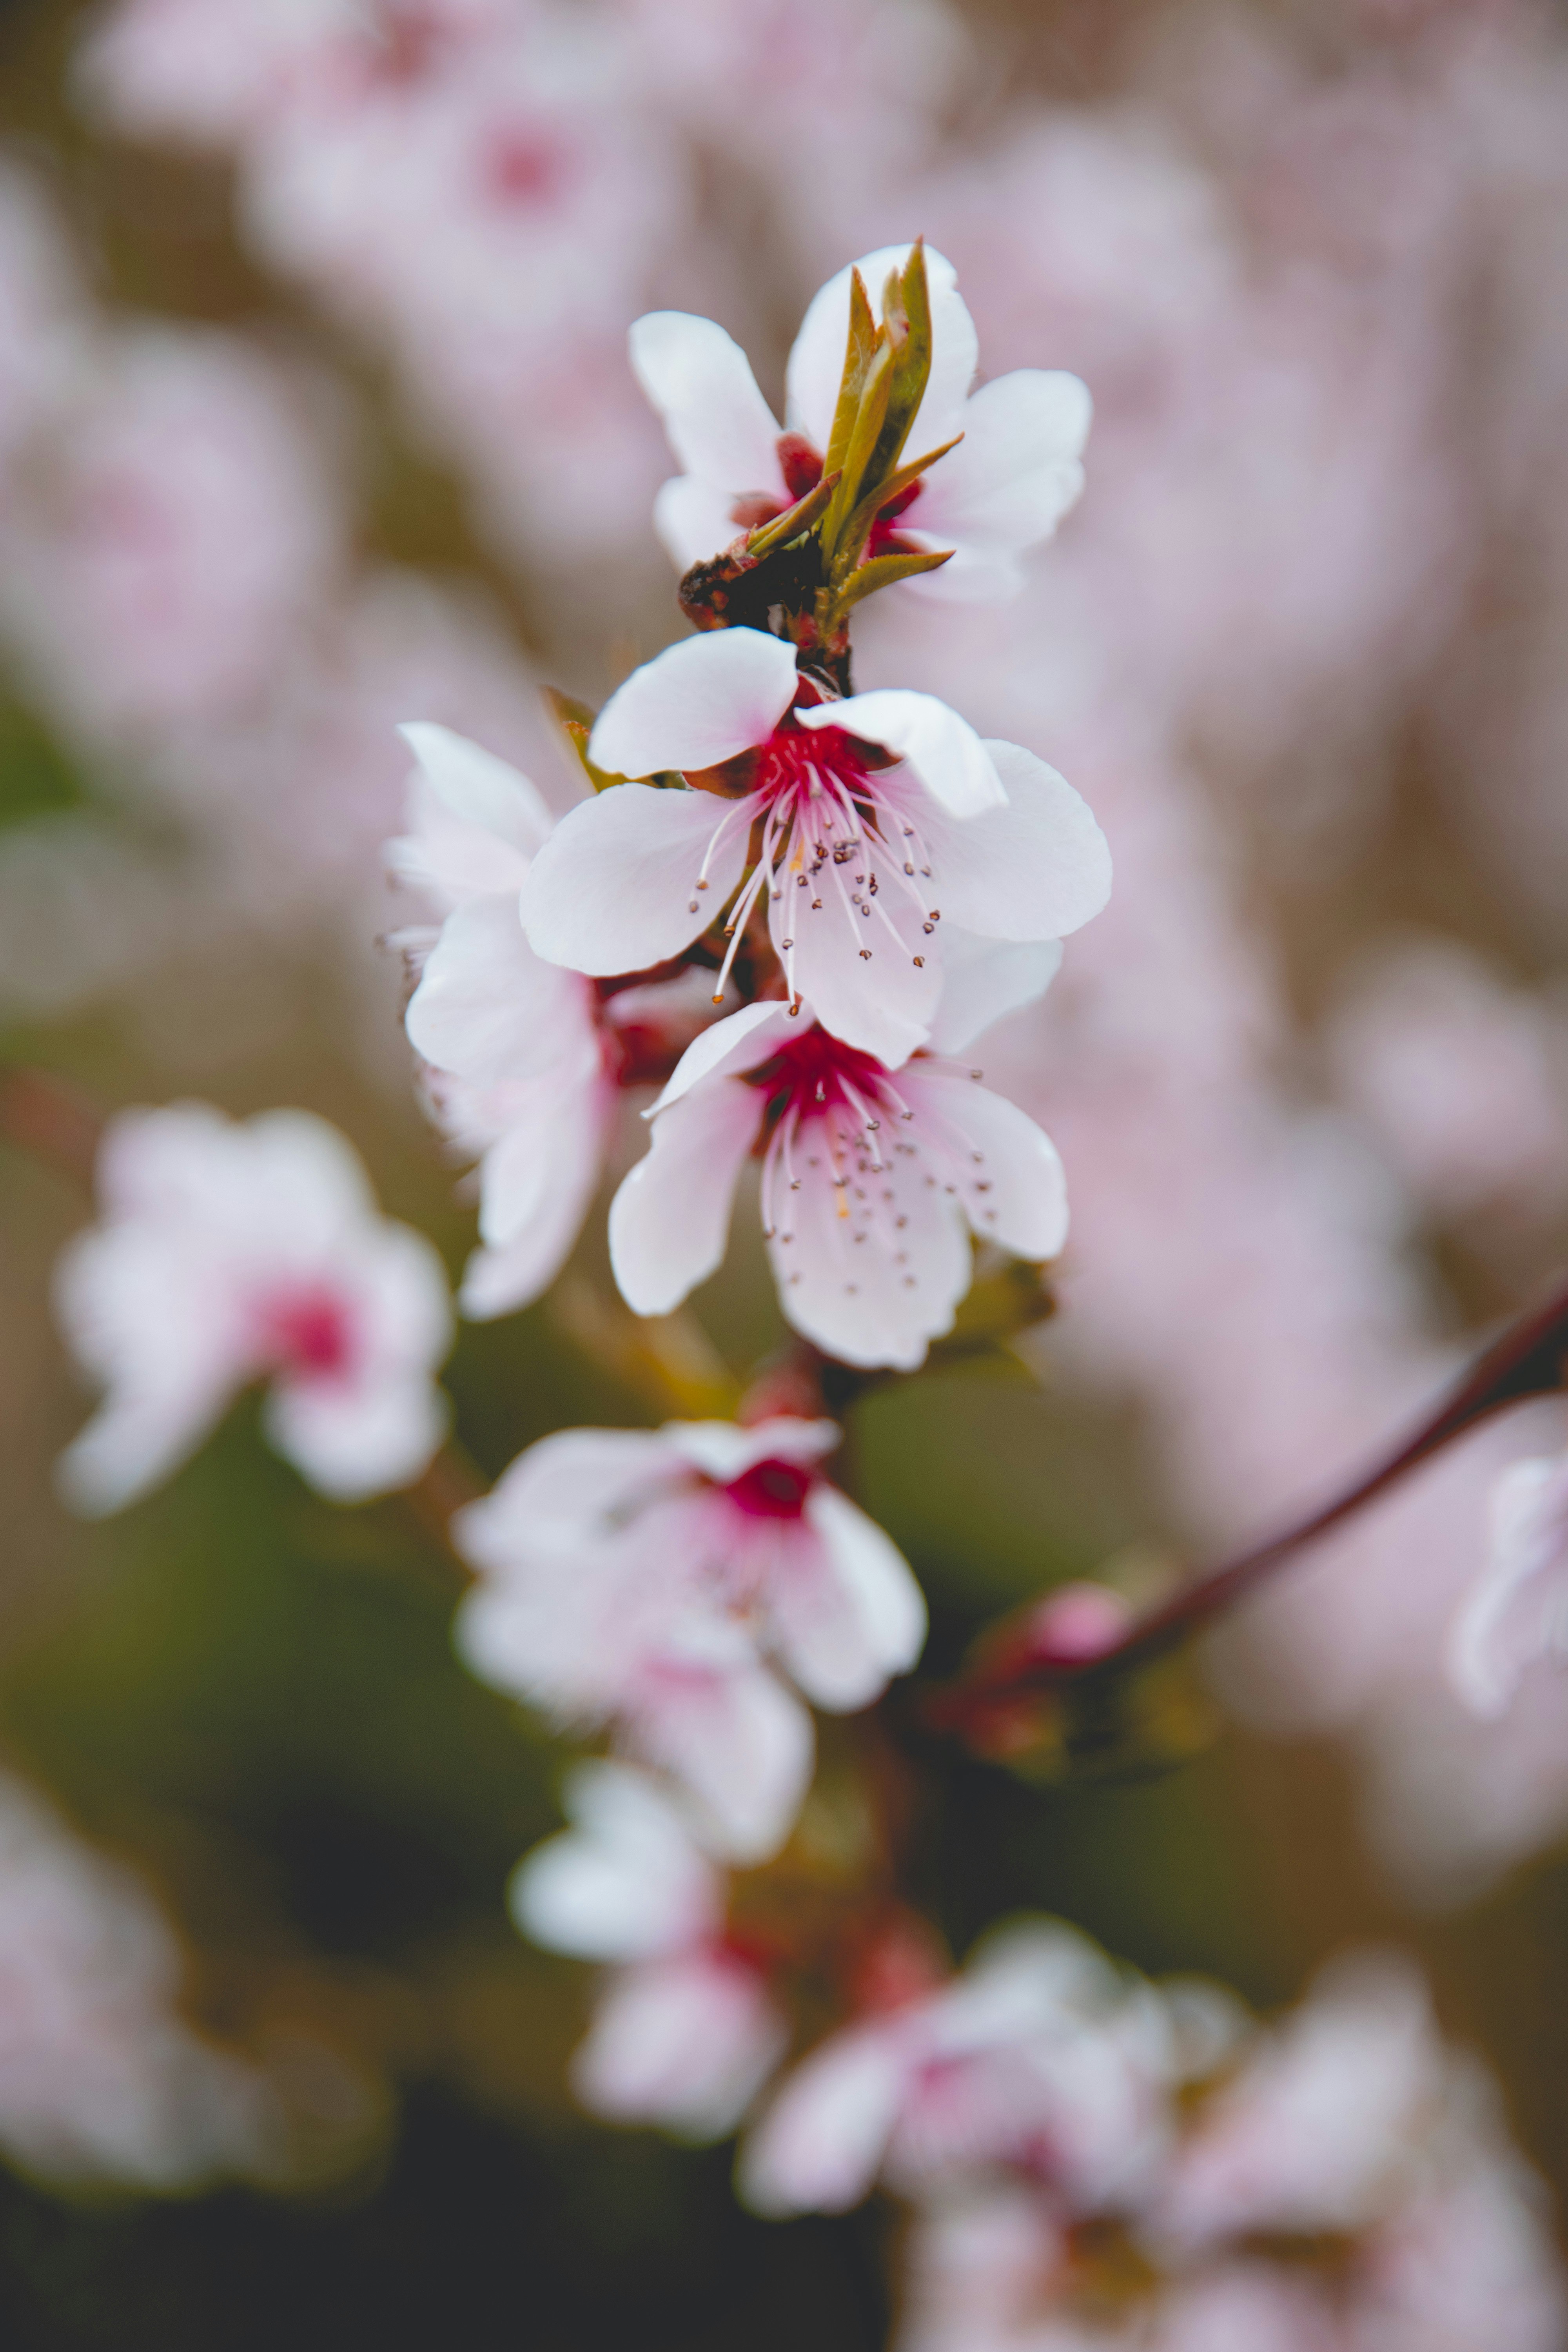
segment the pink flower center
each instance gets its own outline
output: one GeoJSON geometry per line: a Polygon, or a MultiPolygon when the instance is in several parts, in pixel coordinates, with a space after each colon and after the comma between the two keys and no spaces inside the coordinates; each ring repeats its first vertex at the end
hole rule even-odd
{"type": "Polygon", "coordinates": [[[522,209],[545,205],[559,193],[564,177],[565,156],[559,143],[542,132],[518,125],[498,134],[490,141],[486,159],[485,179],[488,190],[505,204],[522,209]]]}
{"type": "Polygon", "coordinates": [[[900,535],[896,528],[897,520],[907,513],[922,494],[924,480],[917,480],[885,504],[875,518],[867,543],[866,557],[867,561],[887,554],[915,551],[914,542],[900,535]]]}
{"type": "Polygon", "coordinates": [[[277,1296],[265,1301],[258,1316],[260,1349],[270,1369],[305,1380],[328,1381],[344,1378],[350,1370],[354,1349],[349,1315],[342,1297],[323,1286],[311,1286],[277,1296]]]}
{"type": "Polygon", "coordinates": [[[882,1065],[874,1057],[838,1040],[816,1025],[797,1038],[791,1038],[773,1056],[748,1076],[748,1082],[768,1090],[770,1117],[778,1121],[793,1111],[800,1116],[847,1108],[859,1128],[866,1126],[866,1107],[888,1116],[897,1107],[882,1065]]]}
{"type": "Polygon", "coordinates": [[[722,1491],[747,1517],[783,1520],[799,1518],[814,1480],[812,1470],[797,1463],[771,1457],[759,1462],[725,1486],[722,1491]]]}
{"type": "MultiPolygon", "coordinates": [[[[917,826],[876,772],[897,766],[888,753],[837,727],[803,728],[791,709],[781,718],[770,738],[749,755],[748,792],[728,808],[709,838],[688,909],[696,915],[718,845],[739,824],[760,824],[759,855],[742,884],[724,927],[729,947],[713,991],[719,1003],[747,922],[764,894],[792,1003],[795,998],[795,933],[804,917],[830,909],[830,919],[845,921],[857,937],[859,956],[868,962],[877,950],[911,952],[887,905],[878,903],[884,880],[910,901],[925,935],[933,931],[940,910],[928,905],[931,859],[917,826]]],[[[811,707],[816,688],[803,679],[795,708],[811,707]]]]}

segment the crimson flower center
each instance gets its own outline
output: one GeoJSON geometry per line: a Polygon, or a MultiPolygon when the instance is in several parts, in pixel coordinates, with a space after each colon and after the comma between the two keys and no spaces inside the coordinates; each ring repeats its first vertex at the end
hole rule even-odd
{"type": "Polygon", "coordinates": [[[343,1378],[350,1370],[354,1350],[349,1316],[343,1299],[324,1286],[315,1286],[279,1295],[265,1302],[260,1311],[260,1342],[265,1357],[274,1370],[306,1379],[329,1380],[343,1378]]]}
{"type": "Polygon", "coordinates": [[[748,1517],[775,1519],[796,1519],[802,1515],[806,1496],[814,1482],[814,1472],[798,1463],[771,1457],[755,1464],[721,1490],[748,1517]]]}

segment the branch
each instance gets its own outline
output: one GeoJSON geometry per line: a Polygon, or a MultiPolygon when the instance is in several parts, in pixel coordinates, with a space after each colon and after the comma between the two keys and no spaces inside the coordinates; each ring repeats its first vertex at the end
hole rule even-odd
{"type": "Polygon", "coordinates": [[[1422,1424],[1390,1454],[1323,1507],[1292,1528],[1184,1584],[1109,1647],[1089,1654],[1051,1652],[1047,1639],[1008,1641],[976,1670],[946,1691],[932,1694],[927,1717],[944,1729],[961,1728],[972,1706],[1010,1694],[1106,1681],[1133,1666],[1148,1664],[1189,1639],[1335,1528],[1357,1514],[1421,1464],[1493,1414],[1517,1402],[1556,1392],[1568,1382],[1568,1283],[1563,1283],[1538,1308],[1506,1329],[1422,1424]]]}

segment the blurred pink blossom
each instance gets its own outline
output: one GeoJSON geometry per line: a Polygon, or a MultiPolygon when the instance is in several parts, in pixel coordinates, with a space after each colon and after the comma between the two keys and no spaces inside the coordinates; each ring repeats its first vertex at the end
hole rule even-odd
{"type": "Polygon", "coordinates": [[[518,1459],[489,1498],[466,1507],[454,1522],[454,1540],[488,1580],[464,1604],[458,1622],[463,1654],[478,1673],[574,1720],[614,1723],[630,1749],[683,1781],[726,1853],[752,1862],[776,1853],[794,1822],[812,1768],[811,1718],[763,1662],[772,1658],[815,1704],[836,1712],[863,1707],[917,1658],[925,1634],[921,1592],[894,1546],[816,1467],[839,1437],[834,1423],[779,1417],[743,1430],[728,1423],[672,1423],[658,1433],[576,1430],[546,1439],[518,1459]]]}
{"type": "Polygon", "coordinates": [[[1510,2148],[1486,2077],[1438,2040],[1419,1979],[1393,1957],[1362,1955],[1331,1966],[1298,2011],[1210,2066],[1207,2088],[1191,2091],[1130,2207],[1130,2258],[1100,2278],[1096,2243],[1077,2231],[1086,2208],[1052,2181],[979,2179],[959,2168],[929,2185],[910,2246],[910,2275],[899,2352],[1552,2352],[1568,2313],[1563,2277],[1544,2223],[1540,2186],[1510,2148]]]}
{"type": "Polygon", "coordinates": [[[1517,1460],[1497,1476],[1491,1491],[1489,1557],[1449,1631],[1448,1664],[1454,1684],[1465,1704],[1478,1716],[1492,1718],[1505,1713],[1529,1667],[1542,1660],[1560,1664],[1568,1659],[1568,1454],[1517,1460]]]}
{"type": "Polygon", "coordinates": [[[431,1376],[451,1343],[447,1283],[437,1254],[424,1236],[379,1216],[359,1160],[335,1129],[302,1111],[274,1111],[237,1124],[199,1102],[121,1113],[109,1126],[100,1160],[100,1223],[70,1244],[57,1270],[59,1319],[82,1365],[109,1391],[98,1412],[60,1460],[60,1485],[75,1508],[93,1515],[117,1510],[166,1476],[205,1435],[240,1389],[259,1379],[269,1382],[263,1423],[273,1444],[326,1495],[348,1502],[412,1483],[442,1440],[447,1412],[431,1376]]]}
{"type": "Polygon", "coordinates": [[[1174,2043],[1160,2005],[1070,1927],[1028,1921],[992,1934],[959,1978],[830,2036],[792,2073],[752,2131],[741,2156],[740,2186],[746,2201],[764,2214],[843,2210],[860,2201],[879,2179],[903,2195],[920,2195],[1009,2170],[1047,2185],[1072,2210],[1120,2210],[1137,2195],[1164,2147],[1164,2095],[1174,2061],[1174,2043]]]}
{"type": "Polygon", "coordinates": [[[1433,939],[1390,948],[1346,996],[1330,1032],[1330,1053],[1342,1088],[1408,1188],[1436,1217],[1463,1217],[1510,1208],[1542,1215],[1561,1208],[1568,1193],[1568,1109],[1558,1047],[1542,1003],[1525,991],[1509,988],[1476,957],[1456,944],[1433,939]]]}
{"type": "Polygon", "coordinates": [[[574,1767],[563,1795],[571,1827],[527,1856],[511,1881],[511,1910],[523,1932],[548,1948],[614,1964],[595,1999],[592,2027],[573,2064],[574,2084],[586,2106],[616,2121],[658,2123],[697,2140],[720,2137],[732,2128],[784,2053],[789,2030],[769,1994],[765,1974],[725,1937],[725,1882],[697,1843],[681,1812],[654,1783],[620,1765],[592,1761],[574,1767]]]}

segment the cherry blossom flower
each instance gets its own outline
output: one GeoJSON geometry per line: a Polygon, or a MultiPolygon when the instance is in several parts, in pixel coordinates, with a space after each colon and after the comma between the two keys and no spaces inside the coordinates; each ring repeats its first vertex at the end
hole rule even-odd
{"type": "Polygon", "coordinates": [[[1472,1589],[1450,1631],[1447,1656],[1450,1679],[1465,1704],[1479,1717],[1494,1718],[1505,1714],[1528,1668],[1539,1660],[1568,1660],[1568,1454],[1517,1461],[1498,1475],[1490,1494],[1490,1545],[1486,1569],[1472,1589]]]}
{"type": "Polygon", "coordinates": [[[1352,2231],[1371,2222],[1406,2185],[1426,2130],[1437,2118],[1447,2086],[1450,2063],[1436,2032],[1426,1991],[1415,1971],[1393,1955],[1360,1953],[1324,1969],[1303,2005],[1244,2054],[1244,2063],[1207,2103],[1172,2168],[1149,2224],[1155,2239],[1187,2249],[1263,2230],[1312,2235],[1352,2231]]]}
{"type": "Polygon", "coordinates": [[[681,1811],[647,1777],[609,1762],[587,1761],[572,1769],[563,1797],[572,1828],[534,1851],[514,1874],[509,1899],[522,1932],[551,1948],[615,1965],[597,1998],[590,2033],[573,2062],[573,2083],[587,2107],[617,2121],[658,2123],[693,2139],[717,2138],[733,2127],[783,2054],[789,2032],[769,1992],[765,1972],[725,1935],[725,1881],[694,1839],[681,1811]]]}
{"type": "Polygon", "coordinates": [[[1047,2182],[1079,2212],[1123,2205],[1143,2185],[1165,2142],[1164,2096],[1175,2064],[1174,2043],[1164,2011],[1150,1990],[1121,1973],[1072,1928],[1032,1921],[991,1936],[959,1979],[833,2035],[797,2067],[754,2127],[742,2151],[739,2183],[744,2200],[764,2214],[844,2210],[858,2201],[879,2178],[902,2195],[1000,2171],[1047,2182]]]}
{"type": "Polygon", "coordinates": [[[251,2173],[269,2164],[276,2124],[264,2082],[237,2060],[200,2039],[177,2014],[181,1964],[174,1937],[145,1887],[132,1874],[82,1843],[36,1793],[10,1778],[0,1778],[0,2148],[10,2160],[53,2181],[168,2190],[193,2188],[221,2175],[251,2173]]]}
{"type": "Polygon", "coordinates": [[[444,728],[422,723],[403,730],[419,764],[410,786],[409,833],[389,845],[388,861],[399,878],[422,889],[445,914],[406,1013],[407,1034],[427,1066],[426,1098],[448,1140],[479,1161],[480,1247],[470,1258],[458,1297],[464,1312],[484,1318],[525,1306],[552,1282],[574,1243],[597,1184],[617,1089],[601,1042],[593,982],[542,961],[531,950],[518,917],[518,896],[532,856],[548,835],[551,816],[531,783],[507,764],[444,728]]]}
{"type": "MultiPolygon", "coordinates": [[[[1564,2294],[1535,2181],[1508,2147],[1486,2079],[1438,2040],[1420,1981],[1395,1958],[1359,1955],[1329,1968],[1300,2009],[1273,2030],[1230,2037],[1172,2067],[1162,2086],[1169,2126],[1099,2244],[1076,2231],[1089,2212],[1063,2183],[1016,2165],[1007,2178],[980,2176],[963,2158],[921,2183],[898,2352],[1475,2352],[1496,2343],[1513,2352],[1548,2352],[1561,2340],[1564,2294]]],[[[1198,1988],[1159,1988],[1160,2000],[1189,2000],[1198,1988]]]]}
{"type": "Polygon", "coordinates": [[[380,1217],[357,1158],[336,1129],[307,1112],[277,1109],[237,1123],[208,1106],[192,1102],[120,1114],[109,1126],[98,1164],[102,1222],[70,1244],[58,1268],[58,1311],[77,1356],[109,1391],[98,1413],[61,1457],[60,1482],[74,1508],[94,1515],[114,1511],[156,1485],[196,1446],[240,1389],[257,1379],[269,1383],[263,1421],[269,1441],[325,1494],[347,1502],[411,1483],[440,1444],[447,1415],[431,1375],[451,1341],[447,1284],[437,1253],[421,1234],[380,1217]]]}
{"type": "Polygon", "coordinates": [[[762,1660],[773,1657],[816,1705],[837,1712],[865,1706],[916,1659],[925,1635],[925,1603],[902,1558],[880,1530],[820,1474],[819,1463],[839,1440],[834,1423],[783,1417],[744,1430],[728,1423],[672,1423],[657,1433],[575,1430],[547,1438],[518,1459],[489,1497],[457,1515],[453,1538],[488,1580],[462,1604],[457,1633],[466,1660],[488,1679],[584,1723],[613,1722],[627,1748],[682,1780],[725,1852],[749,1861],[776,1850],[793,1822],[812,1768],[811,1718],[762,1660]]]}
{"type": "Polygon", "coordinates": [[[665,1314],[718,1266],[724,1253],[733,1191],[745,1159],[762,1146],[763,1228],[784,1314],[810,1340],[845,1363],[912,1368],[923,1360],[929,1341],[948,1330],[972,1277],[971,1234],[1037,1263],[1058,1254],[1068,1231],[1065,1177],[1050,1139],[1014,1105],[975,1083],[976,1074],[939,1058],[920,1056],[894,1074],[773,1002],[762,1002],[720,1022],[688,1050],[652,1111],[653,1146],[619,1188],[609,1217],[612,1262],[622,1294],[638,1314],[665,1314]]]}
{"type": "MultiPolygon", "coordinates": [[[[927,248],[932,345],[930,380],[907,444],[916,456],[963,438],[879,515],[868,552],[952,551],[949,562],[910,583],[931,596],[980,600],[1010,594],[1024,583],[1020,556],[1049,536],[1083,488],[1081,456],[1092,413],[1089,392],[1076,375],[1023,369],[970,392],[978,360],[978,340],[949,261],[927,248]]],[[[652,313],[631,329],[632,363],[684,470],[663,487],[656,505],[656,525],[680,570],[729,546],[740,531],[782,512],[821,479],[849,335],[851,268],[845,268],[819,291],[808,307],[787,365],[787,431],[782,434],[739,347],[716,322],[673,310],[652,313]]],[[[877,318],[889,273],[904,268],[912,247],[887,247],[858,264],[877,318]]]]}
{"type": "Polygon", "coordinates": [[[399,880],[420,891],[445,918],[434,939],[415,928],[394,935],[421,975],[405,1013],[408,1035],[426,1063],[424,1094],[437,1123],[458,1151],[478,1160],[481,1247],[469,1260],[458,1298],[464,1313],[483,1319],[526,1306],[552,1282],[574,1241],[597,1185],[620,1087],[668,1067],[693,1033],[711,1021],[710,985],[702,975],[611,992],[533,953],[519,920],[518,894],[552,821],[534,786],[514,769],[447,729],[422,722],[402,730],[419,764],[410,783],[408,834],[388,845],[388,863],[399,880]]]}
{"type": "Polygon", "coordinates": [[[1057,773],[1019,746],[982,740],[949,707],[922,693],[887,688],[825,703],[797,673],[790,646],[757,630],[735,628],[683,640],[636,672],[604,708],[590,740],[591,758],[608,772],[637,777],[721,768],[724,794],[625,782],[571,813],[539,856],[523,896],[523,919],[535,950],[551,961],[597,974],[649,967],[678,954],[709,928],[734,892],[724,973],[764,892],[769,932],[792,996],[809,996],[824,1026],[848,1044],[895,1066],[927,1037],[937,1015],[943,939],[955,928],[965,941],[1026,943],[1039,952],[1096,915],[1110,895],[1110,852],[1085,803],[1057,773]]]}

